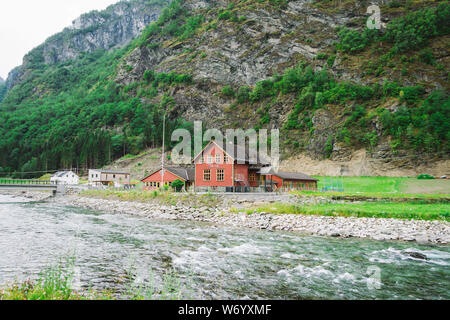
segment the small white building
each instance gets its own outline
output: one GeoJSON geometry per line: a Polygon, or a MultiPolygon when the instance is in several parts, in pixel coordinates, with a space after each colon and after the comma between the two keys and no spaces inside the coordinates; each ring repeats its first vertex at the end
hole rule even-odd
{"type": "Polygon", "coordinates": [[[130,181],[131,173],[129,172],[114,171],[106,170],[102,170],[91,169],[89,172],[89,181],[90,185],[97,186],[112,186],[119,187],[123,185],[129,185],[130,181]]]}
{"type": "Polygon", "coordinates": [[[51,176],[50,180],[52,184],[69,185],[78,185],[79,183],[79,176],[72,171],[60,171],[51,176]]]}

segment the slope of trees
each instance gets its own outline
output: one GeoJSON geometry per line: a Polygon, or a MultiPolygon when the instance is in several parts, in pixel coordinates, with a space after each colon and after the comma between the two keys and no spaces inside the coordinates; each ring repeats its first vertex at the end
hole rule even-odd
{"type": "MultiPolygon", "coordinates": [[[[99,52],[87,54],[76,60],[47,68],[43,73],[12,89],[0,107],[0,165],[3,173],[16,171],[25,172],[41,171],[75,167],[84,168],[103,166],[110,161],[129,153],[135,154],[147,147],[162,145],[162,118],[167,101],[155,104],[145,104],[125,87],[120,87],[111,80],[120,58],[127,48],[113,53],[99,52]]],[[[163,87],[191,81],[189,75],[169,75],[152,73],[156,79],[153,84],[157,94],[162,92],[163,87]]],[[[168,123],[167,133],[184,124],[180,121],[175,119],[168,123]]]]}

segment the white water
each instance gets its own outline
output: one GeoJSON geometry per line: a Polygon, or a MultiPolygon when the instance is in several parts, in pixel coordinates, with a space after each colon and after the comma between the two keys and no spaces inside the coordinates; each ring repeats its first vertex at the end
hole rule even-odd
{"type": "Polygon", "coordinates": [[[202,299],[265,299],[450,299],[450,246],[424,246],[410,243],[369,241],[352,239],[348,240],[316,237],[307,237],[286,233],[278,233],[220,227],[200,223],[156,221],[135,217],[100,213],[61,206],[55,203],[17,203],[20,199],[8,199],[4,197],[0,199],[0,284],[35,277],[41,269],[67,255],[76,255],[76,264],[80,275],[79,286],[123,290],[127,271],[134,266],[137,279],[147,279],[150,268],[159,280],[166,270],[173,268],[179,275],[184,285],[192,288],[193,298],[202,299]],[[381,290],[370,290],[367,284],[373,281],[367,272],[370,267],[378,267],[381,273],[381,290]],[[411,251],[425,255],[428,260],[417,259],[410,256],[411,251]]]}

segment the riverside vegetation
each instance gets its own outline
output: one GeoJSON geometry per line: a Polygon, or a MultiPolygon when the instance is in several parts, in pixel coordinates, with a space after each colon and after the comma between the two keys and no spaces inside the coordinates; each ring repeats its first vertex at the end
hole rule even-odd
{"type": "Polygon", "coordinates": [[[150,147],[160,146],[162,142],[162,116],[168,111],[167,146],[171,147],[170,134],[176,128],[192,129],[192,116],[186,105],[186,100],[206,122],[216,121],[223,127],[241,127],[248,123],[255,128],[282,127],[282,146],[286,154],[308,152],[319,158],[334,158],[336,145],[371,150],[388,143],[390,157],[415,155],[419,157],[447,159],[449,151],[449,119],[448,64],[445,44],[449,36],[450,6],[448,1],[411,1],[393,6],[381,4],[383,13],[391,18],[385,31],[365,31],[362,9],[347,1],[336,6],[330,1],[316,1],[309,5],[300,1],[231,1],[224,7],[214,3],[199,7],[196,0],[184,1],[175,0],[168,4],[164,1],[153,2],[167,6],[161,12],[158,19],[144,30],[141,35],[123,48],[106,51],[81,52],[74,59],[48,64],[41,49],[31,51],[26,58],[27,64],[23,80],[7,90],[4,84],[0,84],[0,145],[0,173],[20,177],[33,177],[17,173],[69,167],[100,167],[127,154],[135,155],[150,147]],[[322,114],[331,114],[331,129],[325,132],[319,128],[322,114]],[[305,24],[301,20],[312,12],[321,18],[317,22],[305,24]],[[252,29],[269,30],[271,26],[261,25],[269,17],[278,31],[262,32],[252,29]],[[343,21],[358,28],[350,29],[337,20],[335,13],[345,12],[343,21]],[[236,68],[258,60],[263,60],[261,72],[258,67],[236,68]],[[275,25],[280,17],[289,20],[291,27],[275,25]],[[228,45],[237,43],[236,55],[229,55],[228,45]],[[334,20],[339,27],[332,29],[326,19],[334,20]],[[258,40],[247,35],[258,33],[258,40]],[[298,6],[304,6],[305,10],[295,11],[298,6]]]}
{"type": "Polygon", "coordinates": [[[0,300],[124,300],[175,300],[186,299],[190,293],[188,289],[182,285],[175,272],[170,270],[165,273],[160,284],[156,284],[153,274],[150,269],[149,278],[145,281],[137,284],[134,280],[133,267],[130,267],[126,275],[126,283],[122,292],[114,292],[110,290],[101,290],[85,289],[77,290],[74,288],[75,276],[75,257],[71,257],[66,259],[61,259],[59,263],[47,267],[42,270],[36,280],[30,280],[23,282],[18,282],[0,287],[0,300]]]}
{"type": "MultiPolygon", "coordinates": [[[[356,201],[352,202],[325,200],[329,198],[350,196],[352,194],[338,193],[320,193],[307,192],[293,194],[297,195],[288,201],[293,202],[297,197],[300,204],[292,203],[273,203],[272,198],[268,197],[269,204],[239,209],[233,209],[233,204],[229,209],[233,212],[245,212],[250,215],[256,212],[262,212],[276,214],[296,214],[347,217],[389,218],[427,220],[439,220],[450,221],[450,204],[448,195],[442,195],[438,197],[431,195],[399,195],[393,198],[386,198],[388,194],[354,194],[356,201]],[[319,203],[302,202],[303,199],[320,198],[319,203]],[[367,197],[374,198],[381,197],[379,201],[364,201],[367,197]],[[433,203],[426,203],[429,199],[438,200],[433,203]]],[[[152,203],[156,201],[162,205],[177,206],[188,206],[194,208],[210,207],[212,208],[224,206],[221,195],[209,194],[205,195],[187,194],[180,194],[169,192],[164,192],[97,190],[89,190],[81,193],[81,197],[89,197],[103,199],[109,199],[130,202],[152,203]]]]}

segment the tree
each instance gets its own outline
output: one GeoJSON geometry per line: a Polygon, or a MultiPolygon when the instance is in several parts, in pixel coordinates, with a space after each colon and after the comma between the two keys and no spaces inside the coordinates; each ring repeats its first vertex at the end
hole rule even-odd
{"type": "Polygon", "coordinates": [[[171,183],[171,187],[177,192],[181,192],[185,185],[186,184],[182,181],[178,179],[176,180],[171,183]]]}

